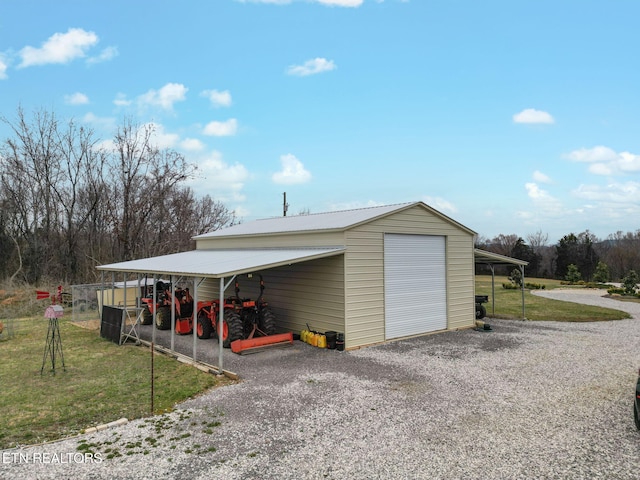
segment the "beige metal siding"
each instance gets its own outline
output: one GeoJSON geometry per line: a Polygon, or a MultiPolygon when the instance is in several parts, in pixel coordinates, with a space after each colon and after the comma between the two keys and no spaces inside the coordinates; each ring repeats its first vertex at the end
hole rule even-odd
{"type": "Polygon", "coordinates": [[[384,341],[384,252],[383,247],[384,233],[418,234],[425,235],[444,235],[446,240],[447,266],[447,329],[472,326],[474,322],[473,243],[472,234],[430,212],[417,204],[416,206],[346,231],[345,277],[346,305],[346,348],[376,343],[384,341]]]}
{"type": "MultiPolygon", "coordinates": [[[[344,265],[343,254],[334,257],[330,257],[257,272],[250,278],[246,275],[240,275],[238,279],[241,297],[256,299],[260,292],[258,273],[262,274],[265,284],[264,296],[277,318],[277,331],[292,331],[298,333],[308,324],[312,329],[323,332],[329,330],[344,332],[345,305],[344,298],[344,284],[343,277],[344,265]]],[[[219,298],[219,279],[207,279],[198,290],[199,300],[219,298]]],[[[234,295],[234,284],[231,284],[225,292],[225,297],[234,295]]],[[[230,278],[225,280],[225,285],[229,282],[230,278]]]]}

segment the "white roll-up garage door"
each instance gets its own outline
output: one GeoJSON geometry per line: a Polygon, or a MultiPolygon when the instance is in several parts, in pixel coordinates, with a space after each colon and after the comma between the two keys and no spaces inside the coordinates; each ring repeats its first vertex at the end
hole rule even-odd
{"type": "Polygon", "coordinates": [[[386,339],[389,339],[446,329],[447,325],[446,308],[446,285],[445,236],[385,234],[384,240],[385,327],[386,339]]]}

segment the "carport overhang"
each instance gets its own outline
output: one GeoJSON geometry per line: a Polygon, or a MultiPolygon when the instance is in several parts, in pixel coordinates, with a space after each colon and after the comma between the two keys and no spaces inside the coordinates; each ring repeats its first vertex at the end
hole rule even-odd
{"type": "MultiPolygon", "coordinates": [[[[139,275],[167,276],[194,277],[194,285],[202,278],[220,279],[220,305],[224,305],[224,292],[237,275],[256,272],[277,267],[345,254],[346,248],[341,245],[331,247],[283,248],[209,249],[202,249],[98,266],[98,270],[102,271],[104,284],[104,272],[123,273],[125,287],[127,273],[135,273],[139,275]],[[225,286],[225,277],[231,279],[225,286]]],[[[219,322],[219,346],[218,371],[223,373],[223,347],[222,322],[219,322]]],[[[193,360],[196,361],[197,349],[197,337],[194,324],[193,347],[193,360]]],[[[198,305],[197,288],[194,288],[194,305],[198,305]]],[[[173,349],[174,324],[172,320],[171,332],[173,349]]],[[[155,340],[155,326],[152,330],[153,344],[155,340]]],[[[154,299],[156,286],[154,281],[154,299]]]]}
{"type": "Polygon", "coordinates": [[[524,286],[525,282],[525,267],[529,262],[522,260],[475,248],[474,251],[474,259],[476,264],[481,264],[489,266],[492,274],[492,311],[495,315],[495,272],[494,267],[497,265],[515,265],[520,269],[522,277],[521,296],[522,294],[522,319],[526,319],[525,310],[525,290],[524,286]]]}
{"type": "Polygon", "coordinates": [[[198,249],[190,251],[98,266],[97,270],[116,272],[162,274],[210,278],[223,278],[251,272],[343,254],[345,247],[325,247],[323,248],[273,248],[251,249],[198,249]]]}

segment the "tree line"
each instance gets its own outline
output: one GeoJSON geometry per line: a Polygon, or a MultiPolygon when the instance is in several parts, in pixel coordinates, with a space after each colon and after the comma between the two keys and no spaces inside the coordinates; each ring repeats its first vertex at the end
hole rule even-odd
{"type": "MultiPolygon", "coordinates": [[[[516,234],[501,234],[491,239],[480,237],[476,240],[476,247],[481,249],[527,261],[526,275],[530,277],[551,278],[574,281],[579,280],[590,282],[622,281],[631,272],[640,272],[640,230],[629,232],[618,231],[601,240],[587,230],[578,234],[572,233],[566,234],[554,244],[549,244],[547,235],[540,231],[527,235],[526,240],[516,234]]],[[[510,267],[502,267],[504,274],[510,267]]]]}
{"type": "Polygon", "coordinates": [[[185,183],[198,169],[175,150],[154,145],[154,126],[138,124],[125,118],[108,141],[97,138],[93,130],[72,120],[60,121],[53,112],[39,110],[29,116],[19,107],[15,119],[0,118],[10,129],[11,135],[0,143],[0,253],[0,279],[36,284],[46,281],[62,282],[66,284],[92,283],[98,280],[97,265],[178,252],[193,248],[192,236],[235,224],[235,213],[209,195],[199,197],[185,183]]]}

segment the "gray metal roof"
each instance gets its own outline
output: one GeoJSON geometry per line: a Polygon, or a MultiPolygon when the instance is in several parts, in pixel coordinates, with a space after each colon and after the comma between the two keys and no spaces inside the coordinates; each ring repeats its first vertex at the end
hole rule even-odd
{"type": "Polygon", "coordinates": [[[474,249],[474,255],[476,263],[492,264],[511,264],[523,266],[527,266],[529,262],[522,260],[479,249],[474,249]]]}
{"type": "Polygon", "coordinates": [[[421,202],[399,204],[373,207],[313,214],[282,217],[267,218],[239,224],[226,228],[196,236],[195,240],[210,238],[243,235],[256,235],[280,233],[290,233],[321,230],[339,230],[354,226],[411,206],[423,203],[421,202]]]}
{"type": "Polygon", "coordinates": [[[199,276],[213,278],[227,277],[237,274],[256,272],[260,270],[342,254],[345,250],[345,247],[326,247],[324,248],[274,248],[252,249],[203,249],[111,264],[98,266],[98,270],[147,274],[152,273],[164,275],[168,274],[186,276],[199,276]]]}

